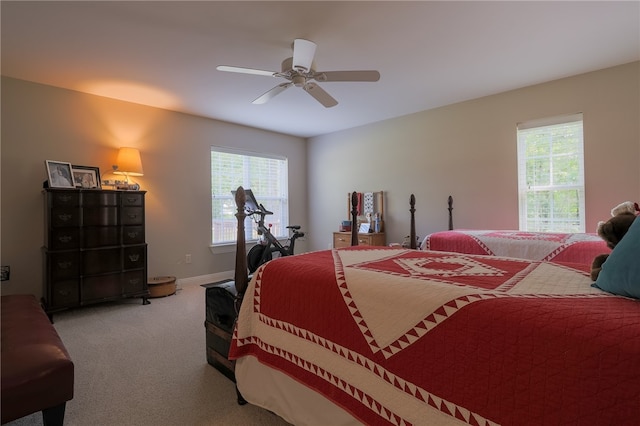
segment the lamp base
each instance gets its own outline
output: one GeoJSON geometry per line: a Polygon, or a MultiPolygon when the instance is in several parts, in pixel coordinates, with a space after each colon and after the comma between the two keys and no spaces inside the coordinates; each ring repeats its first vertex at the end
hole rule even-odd
{"type": "Polygon", "coordinates": [[[115,189],[120,190],[129,190],[136,191],[140,190],[140,185],[136,183],[124,183],[122,184],[118,184],[115,189]]]}

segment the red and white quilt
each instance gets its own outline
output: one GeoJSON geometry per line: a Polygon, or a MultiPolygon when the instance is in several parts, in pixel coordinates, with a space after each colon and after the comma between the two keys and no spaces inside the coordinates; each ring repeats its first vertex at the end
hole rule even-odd
{"type": "Polygon", "coordinates": [[[640,418],[640,301],[614,296],[592,287],[586,265],[527,261],[520,259],[374,247],[354,247],[279,258],[266,264],[255,273],[244,298],[230,352],[230,359],[251,355],[331,399],[366,424],[418,425],[475,424],[479,425],[510,424],[635,424],[640,418]]]}
{"type": "Polygon", "coordinates": [[[438,232],[428,235],[424,240],[421,247],[425,250],[447,251],[470,254],[492,255],[542,261],[554,261],[580,263],[590,265],[595,257],[601,254],[608,254],[612,251],[607,247],[605,241],[596,234],[592,233],[566,233],[532,232],[501,230],[455,230],[438,232]]]}

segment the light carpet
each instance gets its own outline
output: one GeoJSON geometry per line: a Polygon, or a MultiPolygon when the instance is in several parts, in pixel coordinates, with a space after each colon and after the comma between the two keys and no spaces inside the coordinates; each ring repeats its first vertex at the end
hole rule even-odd
{"type": "MultiPolygon", "coordinates": [[[[54,324],[75,364],[74,398],[67,403],[65,422],[66,426],[109,425],[231,425],[235,426],[250,425],[281,426],[289,424],[271,412],[249,404],[240,407],[236,401],[235,385],[206,361],[205,320],[205,289],[199,285],[184,285],[175,295],[151,299],[151,304],[142,306],[140,298],[85,307],[54,314],[54,324]]],[[[41,413],[36,413],[7,424],[12,426],[43,425],[41,413]]]]}

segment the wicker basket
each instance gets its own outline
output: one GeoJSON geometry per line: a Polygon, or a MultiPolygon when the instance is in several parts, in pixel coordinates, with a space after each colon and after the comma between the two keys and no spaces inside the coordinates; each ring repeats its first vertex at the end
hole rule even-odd
{"type": "Polygon", "coordinates": [[[175,294],[177,286],[176,285],[176,277],[170,276],[163,276],[159,277],[155,277],[151,278],[148,282],[148,286],[151,298],[163,297],[175,294]]]}

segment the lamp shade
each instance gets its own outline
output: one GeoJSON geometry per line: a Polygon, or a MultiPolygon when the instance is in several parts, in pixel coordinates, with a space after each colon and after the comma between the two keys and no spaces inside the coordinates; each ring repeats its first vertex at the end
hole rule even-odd
{"type": "Polygon", "coordinates": [[[127,147],[123,147],[119,149],[116,163],[117,169],[113,172],[116,174],[122,174],[130,176],[143,176],[143,169],[139,149],[127,147]]]}

